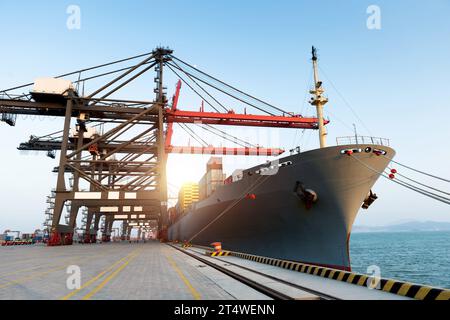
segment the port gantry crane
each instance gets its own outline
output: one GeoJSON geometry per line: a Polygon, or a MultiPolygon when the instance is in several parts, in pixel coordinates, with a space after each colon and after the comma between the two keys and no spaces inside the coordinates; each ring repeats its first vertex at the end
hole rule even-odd
{"type": "MultiPolygon", "coordinates": [[[[20,145],[18,149],[47,151],[49,156],[55,157],[54,150],[60,150],[59,165],[53,170],[58,173],[55,192],[54,207],[49,245],[71,245],[78,212],[81,207],[87,207],[85,242],[95,242],[100,218],[105,215],[104,241],[108,241],[114,221],[122,221],[122,239],[129,237],[132,227],[151,229],[156,223],[159,239],[165,239],[168,221],[166,165],[168,153],[186,153],[236,155],[278,155],[284,151],[278,148],[271,149],[247,144],[242,148],[220,148],[211,146],[195,147],[180,147],[171,145],[174,122],[180,125],[200,123],[210,130],[217,125],[318,129],[318,119],[294,115],[239,90],[203,72],[173,55],[173,51],[167,48],[156,48],[152,52],[61,75],[53,79],[79,76],[74,83],[80,86],[93,79],[114,75],[112,80],[88,94],[80,94],[71,84],[64,92],[52,93],[36,90],[36,82],[0,91],[0,119],[14,127],[17,115],[28,115],[64,117],[63,129],[55,135],[41,137],[31,136],[29,141],[20,145]],[[142,101],[117,99],[110,96],[150,70],[156,71],[154,101],[142,101]],[[216,112],[205,111],[203,105],[198,112],[178,109],[181,80],[216,112]],[[245,105],[267,113],[267,115],[257,114],[237,113],[226,107],[203,87],[205,85],[245,105]],[[165,93],[164,80],[165,67],[169,68],[180,80],[170,105],[165,93]],[[127,67],[82,78],[81,75],[109,66],[134,60],[141,58],[139,62],[127,67]],[[63,209],[66,202],[70,202],[70,212],[68,224],[60,224],[63,209]],[[88,125],[109,126],[105,133],[94,131],[88,125]],[[18,90],[35,85],[30,93],[12,94],[18,90]],[[81,178],[89,183],[89,190],[81,190],[80,185],[81,178]],[[71,174],[71,189],[66,186],[65,174],[71,174]],[[71,129],[72,118],[76,121],[75,130],[71,129]],[[277,113],[268,112],[266,108],[270,108],[277,113]],[[219,112],[218,107],[222,107],[225,112],[219,112]]],[[[234,142],[238,142],[239,138],[233,137],[234,142]]]]}
{"type": "Polygon", "coordinates": [[[8,233],[15,233],[16,235],[17,236],[12,239],[14,240],[19,239],[20,241],[20,237],[21,233],[20,231],[10,230],[8,229],[3,232],[3,233],[5,237],[8,236],[8,233]]]}

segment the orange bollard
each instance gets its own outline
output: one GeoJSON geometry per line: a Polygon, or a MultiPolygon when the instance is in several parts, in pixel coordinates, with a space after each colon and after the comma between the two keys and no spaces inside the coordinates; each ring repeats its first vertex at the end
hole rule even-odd
{"type": "Polygon", "coordinates": [[[214,242],[210,244],[213,246],[214,246],[214,251],[216,252],[220,252],[222,251],[222,247],[221,242],[214,242]]]}

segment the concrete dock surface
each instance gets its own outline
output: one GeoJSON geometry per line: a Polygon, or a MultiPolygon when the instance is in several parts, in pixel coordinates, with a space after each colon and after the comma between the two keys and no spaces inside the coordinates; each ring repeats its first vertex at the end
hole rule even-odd
{"type": "Polygon", "coordinates": [[[144,243],[111,243],[48,247],[43,245],[27,246],[0,247],[1,268],[0,273],[0,300],[25,299],[60,299],[64,300],[81,299],[124,299],[165,299],[214,300],[223,299],[227,300],[240,299],[269,299],[267,296],[212,268],[164,244],[154,241],[144,243]]]}

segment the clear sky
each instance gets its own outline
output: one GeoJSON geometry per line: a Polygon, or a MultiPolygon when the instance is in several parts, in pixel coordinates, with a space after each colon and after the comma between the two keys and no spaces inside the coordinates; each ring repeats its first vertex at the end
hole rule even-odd
{"type": "MultiPolygon", "coordinates": [[[[81,68],[150,51],[160,45],[169,46],[177,56],[231,84],[287,110],[313,116],[314,109],[305,103],[305,94],[311,83],[310,46],[318,47],[322,77],[330,101],[325,108],[325,115],[330,118],[328,141],[333,144],[337,136],[352,135],[352,124],[356,124],[359,134],[390,138],[399,162],[450,178],[450,131],[448,127],[450,100],[449,76],[450,70],[450,2],[446,0],[420,1],[260,1],[171,1],[0,1],[2,37],[0,55],[0,89],[32,81],[38,77],[55,75],[81,68]],[[381,13],[381,29],[368,29],[366,23],[369,15],[366,11],[369,5],[378,5],[381,13]],[[81,11],[80,29],[67,29],[67,7],[77,5],[81,11]]],[[[0,232],[7,228],[31,231],[40,226],[44,217],[45,197],[55,185],[57,175],[50,173],[57,162],[42,155],[23,155],[15,148],[32,134],[41,135],[63,128],[61,119],[19,118],[15,128],[0,122],[1,165],[0,170],[0,232]]],[[[450,221],[449,207],[381,179],[374,188],[380,199],[367,211],[360,211],[356,224],[380,225],[408,219],[450,221]]],[[[269,146],[288,149],[300,144],[304,150],[318,147],[317,132],[302,132],[289,129],[265,131],[238,128],[228,131],[269,146]]],[[[169,182],[177,187],[184,180],[199,180],[204,170],[206,156],[171,156],[169,162],[169,182]]],[[[151,74],[147,83],[141,83],[118,97],[153,100],[153,83],[151,74]]],[[[266,160],[252,158],[243,159],[227,158],[224,165],[227,172],[266,160]]],[[[179,107],[185,109],[197,109],[201,101],[184,87],[179,107]]],[[[169,95],[173,93],[176,77],[168,76],[167,83],[169,95]]],[[[179,129],[175,133],[175,143],[187,143],[179,129]]],[[[426,179],[422,181],[449,190],[448,186],[426,179]]]]}

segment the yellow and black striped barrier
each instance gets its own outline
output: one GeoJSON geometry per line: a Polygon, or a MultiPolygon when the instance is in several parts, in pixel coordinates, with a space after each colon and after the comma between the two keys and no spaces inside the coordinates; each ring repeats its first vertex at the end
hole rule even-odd
{"type": "Polygon", "coordinates": [[[187,248],[192,247],[192,244],[183,244],[182,246],[183,248],[187,248]]]}
{"type": "Polygon", "coordinates": [[[367,275],[318,266],[260,256],[253,255],[236,252],[229,252],[229,255],[261,263],[279,267],[290,270],[309,274],[362,286],[369,286],[376,289],[395,294],[421,300],[450,300],[450,290],[446,289],[410,283],[402,281],[381,278],[378,279],[379,283],[374,283],[376,279],[367,275]]]}
{"type": "MultiPolygon", "coordinates": [[[[423,285],[390,279],[372,277],[367,275],[361,274],[330,268],[290,261],[230,251],[222,251],[218,252],[205,250],[205,254],[212,256],[233,256],[249,260],[260,263],[271,265],[298,272],[305,273],[356,285],[369,287],[391,293],[420,300],[450,300],[450,289],[441,288],[423,285]]],[[[199,248],[206,248],[203,246],[193,245],[199,248]]]]}
{"type": "Polygon", "coordinates": [[[232,253],[229,251],[205,251],[205,255],[210,256],[216,257],[217,256],[228,256],[232,253]]]}

